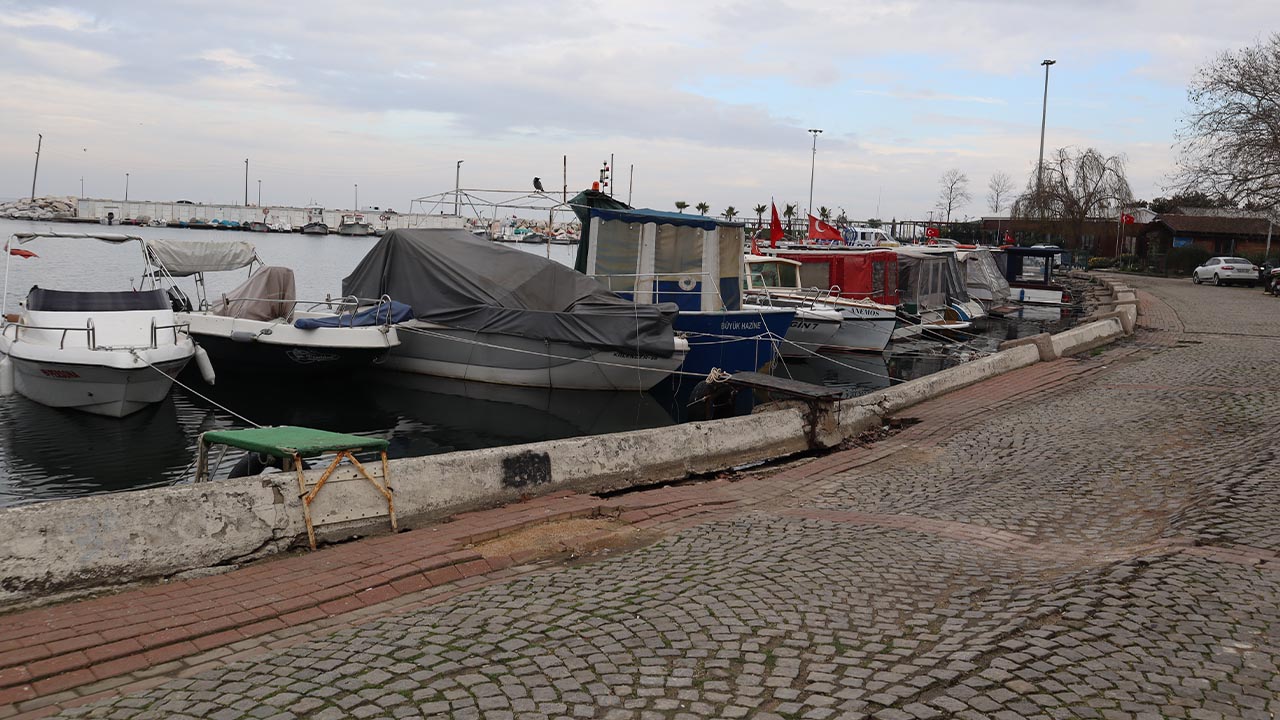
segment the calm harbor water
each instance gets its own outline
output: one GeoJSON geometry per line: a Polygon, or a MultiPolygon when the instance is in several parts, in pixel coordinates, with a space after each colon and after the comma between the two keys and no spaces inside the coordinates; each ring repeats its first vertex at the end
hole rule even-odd
{"type": "MultiPolygon", "coordinates": [[[[219,404],[260,424],[293,424],[387,438],[391,457],[405,457],[669,425],[686,414],[675,399],[643,393],[591,393],[503,387],[378,371],[316,383],[254,383],[235,377],[208,388],[191,369],[180,378],[192,391],[177,386],[166,401],[121,420],[47,408],[16,395],[0,400],[0,506],[181,483],[193,476],[195,443],[201,432],[245,425],[219,404]]],[[[937,342],[915,342],[884,356],[847,354],[782,363],[774,372],[799,380],[843,388],[849,396],[874,391],[895,382],[927,374],[962,361],[968,352],[991,350],[1002,340],[1059,328],[1070,318],[1045,321],[1030,319],[995,320],[960,347],[937,342]]],[[[138,244],[113,245],[85,239],[40,239],[22,246],[39,254],[35,259],[10,258],[4,308],[12,313],[31,286],[70,290],[121,290],[136,286],[143,273],[138,244]]],[[[244,240],[254,243],[265,262],[294,268],[301,301],[340,295],[341,280],[378,239],[155,228],[111,228],[116,231],[152,238],[207,240],[244,240]]],[[[0,220],[4,238],[23,230],[104,231],[106,227],[0,220]]],[[[209,295],[232,289],[247,276],[244,272],[209,275],[209,295]]],[[[571,265],[575,246],[550,246],[551,257],[571,265]]],[[[521,245],[520,249],[545,255],[547,246],[521,245]]]]}

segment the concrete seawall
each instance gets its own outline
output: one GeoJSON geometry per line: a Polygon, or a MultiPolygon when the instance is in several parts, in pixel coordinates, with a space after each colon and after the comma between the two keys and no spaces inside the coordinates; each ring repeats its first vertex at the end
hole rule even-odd
{"type": "MultiPolygon", "coordinates": [[[[1046,359],[1082,352],[1122,337],[1126,324],[1116,316],[1066,330],[1038,344],[1019,341],[995,354],[821,410],[788,409],[717,421],[689,423],[661,428],[396,460],[391,462],[391,477],[400,528],[415,528],[455,513],[562,490],[600,492],[658,483],[831,446],[883,422],[886,417],[925,400],[1046,359]]],[[[275,475],[84,498],[0,510],[0,605],[23,602],[51,594],[167,576],[189,570],[237,564],[283,551],[306,538],[296,479],[291,475],[275,475]]],[[[348,469],[335,473],[312,507],[314,517],[330,521],[318,534],[323,538],[337,539],[388,530],[385,501],[368,483],[348,469]]],[[[1105,279],[1114,299],[1133,291],[1105,279]]],[[[1118,312],[1137,314],[1135,303],[1118,305],[1118,312]]]]}

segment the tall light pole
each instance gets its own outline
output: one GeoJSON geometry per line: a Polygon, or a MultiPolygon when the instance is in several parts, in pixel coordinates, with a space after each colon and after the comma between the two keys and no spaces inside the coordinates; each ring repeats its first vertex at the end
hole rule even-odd
{"type": "Polygon", "coordinates": [[[358,182],[354,186],[354,204],[353,211],[357,212],[359,211],[358,196],[358,182]]]}
{"type": "Polygon", "coordinates": [[[812,206],[815,168],[816,164],[816,137],[824,131],[820,129],[810,129],[807,131],[813,135],[813,145],[811,163],[811,176],[809,198],[808,214],[812,215],[812,206]]]}
{"type": "Polygon", "coordinates": [[[1043,161],[1044,141],[1047,110],[1047,93],[1049,74],[1049,67],[1057,62],[1051,59],[1044,59],[1041,64],[1045,69],[1044,92],[1042,106],[1042,123],[1040,139],[1039,159],[1037,169],[1037,199],[1040,200],[1039,197],[1042,191],[1043,175],[1043,161]]]}
{"type": "Polygon", "coordinates": [[[42,134],[38,134],[38,143],[35,155],[35,162],[33,172],[33,178],[31,196],[31,200],[34,201],[36,188],[36,180],[38,173],[38,167],[42,144],[42,134]]]}
{"type": "Polygon", "coordinates": [[[244,162],[245,164],[245,173],[244,196],[244,205],[248,207],[249,169],[249,160],[247,157],[244,162]]]}
{"type": "Polygon", "coordinates": [[[261,179],[257,179],[258,189],[258,206],[261,207],[262,183],[261,179]]]}
{"type": "Polygon", "coordinates": [[[80,181],[80,197],[84,199],[84,178],[85,177],[81,176],[80,181]]]}
{"type": "Polygon", "coordinates": [[[129,185],[129,180],[130,174],[126,171],[126,183],[124,201],[126,202],[128,201],[129,185]]]}
{"type": "Polygon", "coordinates": [[[460,216],[460,167],[464,160],[456,160],[455,177],[455,216],[460,216]]]}

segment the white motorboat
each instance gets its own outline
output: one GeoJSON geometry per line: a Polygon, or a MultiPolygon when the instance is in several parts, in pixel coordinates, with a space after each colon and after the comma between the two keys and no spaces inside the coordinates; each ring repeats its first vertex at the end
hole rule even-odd
{"type": "MultiPolygon", "coordinates": [[[[0,367],[0,389],[9,384],[20,394],[45,406],[76,409],[105,416],[123,417],[166,398],[174,378],[197,352],[184,323],[176,318],[167,292],[153,287],[114,292],[64,291],[32,287],[18,314],[6,315],[0,335],[0,367]]],[[[139,236],[74,233],[23,233],[13,235],[23,243],[39,238],[88,238],[117,244],[135,241],[147,247],[139,236]]],[[[154,285],[154,276],[143,281],[154,285]]]]}
{"type": "Polygon", "coordinates": [[[371,226],[364,215],[360,213],[349,213],[341,216],[338,232],[339,235],[354,236],[366,236],[370,234],[371,230],[371,226]]]}
{"type": "Polygon", "coordinates": [[[351,298],[304,301],[297,300],[292,269],[264,265],[252,244],[245,242],[151,240],[146,244],[149,261],[171,286],[180,309],[176,318],[187,325],[189,333],[208,353],[217,372],[252,373],[324,374],[364,367],[378,361],[400,342],[393,323],[410,318],[409,309],[385,299],[367,300],[351,298]],[[210,301],[205,284],[205,272],[230,272],[248,268],[248,278],[236,288],[210,301]],[[179,287],[177,279],[191,276],[195,284],[195,302],[179,287]]]}
{"type": "Polygon", "coordinates": [[[387,369],[508,385],[588,390],[648,390],[680,367],[690,347],[686,341],[675,337],[671,326],[676,306],[633,303],[607,291],[601,284],[554,261],[499,244],[481,240],[462,229],[401,229],[388,231],[343,282],[344,294],[386,296],[411,306],[413,319],[397,325],[401,344],[389,354],[384,364],[387,369]]]}
{"type": "Polygon", "coordinates": [[[748,254],[744,258],[747,270],[744,276],[744,293],[752,303],[797,308],[797,317],[787,335],[783,354],[791,356],[809,354],[792,347],[791,342],[812,350],[820,349],[882,352],[888,344],[898,322],[895,307],[864,298],[843,297],[834,289],[802,288],[801,281],[802,261],[780,257],[748,254]],[[804,316],[815,326],[820,317],[835,311],[840,321],[829,337],[819,338],[817,326],[806,332],[801,328],[801,335],[813,335],[798,338],[796,325],[804,316]]]}

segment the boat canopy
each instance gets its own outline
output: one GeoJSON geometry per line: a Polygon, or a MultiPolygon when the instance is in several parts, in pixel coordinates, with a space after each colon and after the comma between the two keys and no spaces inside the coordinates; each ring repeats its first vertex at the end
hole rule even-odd
{"type": "Polygon", "coordinates": [[[1025,282],[1032,274],[1036,281],[1044,284],[1051,284],[1051,277],[1054,258],[1064,253],[1061,249],[1011,246],[1002,248],[1003,261],[1000,265],[1006,279],[1010,283],[1025,282]]]}
{"type": "Polygon", "coordinates": [[[956,252],[956,257],[962,267],[966,285],[971,294],[998,305],[1007,303],[1010,298],[1010,287],[989,250],[983,249],[956,252]]]}
{"type": "Polygon", "coordinates": [[[899,284],[902,295],[902,303],[908,312],[917,314],[925,310],[933,310],[946,307],[948,299],[948,265],[947,256],[901,247],[896,249],[898,254],[899,284]]]}
{"type": "Polygon", "coordinates": [[[775,253],[779,257],[801,262],[800,279],[802,287],[831,291],[838,296],[853,299],[863,299],[894,306],[900,304],[898,254],[890,249],[857,250],[811,246],[803,248],[781,249],[775,253]]]}
{"type": "Polygon", "coordinates": [[[387,232],[343,281],[342,293],[362,297],[388,297],[411,306],[417,319],[460,328],[668,357],[674,352],[673,321],[678,309],[674,304],[638,304],[608,291],[602,284],[559,263],[523,251],[480,239],[463,229],[400,229],[387,232]]]}
{"type": "Polygon", "coordinates": [[[106,242],[117,244],[133,241],[144,241],[141,237],[132,235],[113,233],[98,233],[64,232],[53,231],[37,232],[21,231],[12,234],[21,243],[26,243],[39,238],[61,238],[94,239],[106,242]]]}
{"type": "Polygon", "coordinates": [[[598,190],[587,189],[581,192],[568,202],[581,226],[579,241],[574,267],[577,272],[587,274],[587,265],[589,251],[592,245],[590,230],[590,212],[592,208],[607,209],[630,210],[630,206],[598,190]]]}
{"type": "Polygon", "coordinates": [[[290,268],[274,266],[265,266],[236,288],[225,294],[211,307],[211,312],[216,315],[261,321],[291,318],[296,300],[294,274],[290,268]]]}
{"type": "Polygon", "coordinates": [[[640,302],[675,302],[682,312],[740,310],[743,264],[744,226],[740,223],[723,222],[703,216],[679,214],[646,209],[626,210],[593,208],[588,212],[591,243],[587,253],[586,274],[606,282],[612,291],[640,302]]]}
{"type": "Polygon", "coordinates": [[[153,263],[173,277],[184,277],[204,272],[214,272],[235,270],[248,266],[258,259],[254,245],[245,241],[222,242],[218,241],[181,241],[158,239],[146,242],[149,255],[153,263]]]}

